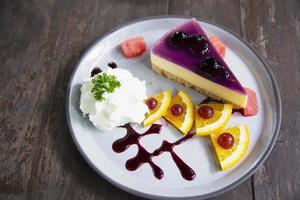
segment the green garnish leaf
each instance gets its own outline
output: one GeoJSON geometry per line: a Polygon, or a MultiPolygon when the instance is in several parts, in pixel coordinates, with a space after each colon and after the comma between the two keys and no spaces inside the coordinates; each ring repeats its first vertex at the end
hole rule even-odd
{"type": "Polygon", "coordinates": [[[103,73],[96,75],[92,80],[92,82],[93,84],[91,92],[93,93],[96,100],[102,101],[106,99],[103,96],[103,95],[106,91],[108,93],[112,93],[116,90],[115,89],[120,87],[121,85],[121,84],[114,75],[109,75],[105,73],[103,73]]]}

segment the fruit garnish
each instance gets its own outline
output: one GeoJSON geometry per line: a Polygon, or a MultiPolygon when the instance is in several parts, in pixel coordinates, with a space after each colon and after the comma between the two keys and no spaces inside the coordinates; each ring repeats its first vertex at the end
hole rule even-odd
{"type": "Polygon", "coordinates": [[[183,91],[181,90],[180,90],[177,95],[176,95],[172,98],[169,106],[166,113],[162,116],[168,121],[172,124],[184,134],[187,134],[190,129],[191,129],[194,122],[194,107],[191,99],[189,95],[183,91]]]}
{"type": "Polygon", "coordinates": [[[96,100],[103,101],[104,99],[103,95],[105,92],[108,93],[112,93],[116,90],[115,89],[120,87],[121,85],[121,83],[117,80],[116,76],[107,74],[105,73],[101,73],[103,74],[97,74],[92,80],[93,85],[92,88],[91,92],[93,93],[96,100]]]}
{"type": "Polygon", "coordinates": [[[213,108],[209,106],[203,105],[204,106],[200,106],[199,110],[198,108],[198,113],[201,118],[206,119],[210,119],[212,116],[213,118],[214,112],[213,108]]]}
{"type": "Polygon", "coordinates": [[[248,88],[244,88],[248,96],[247,104],[245,108],[241,109],[241,113],[245,116],[252,116],[257,114],[258,110],[259,110],[258,105],[256,94],[254,91],[248,88]]]}
{"type": "Polygon", "coordinates": [[[153,98],[148,98],[146,101],[147,107],[148,105],[149,110],[152,110],[156,108],[157,104],[157,100],[156,99],[152,97],[153,98]]]}
{"type": "Polygon", "coordinates": [[[171,91],[169,90],[168,90],[152,95],[152,96],[145,100],[145,102],[147,105],[149,109],[149,113],[146,114],[146,118],[143,123],[143,126],[148,126],[152,124],[163,116],[163,115],[166,112],[171,100],[171,91]]]}
{"type": "Polygon", "coordinates": [[[220,56],[224,58],[225,57],[226,47],[222,41],[217,37],[215,36],[213,36],[209,38],[211,42],[219,54],[220,56]]]}
{"type": "Polygon", "coordinates": [[[239,162],[244,156],[248,148],[249,144],[249,132],[248,127],[246,124],[242,125],[226,129],[221,132],[215,134],[211,134],[210,137],[211,141],[221,168],[221,170],[226,170],[230,168],[239,162]],[[219,144],[220,140],[222,140],[222,145],[219,144]],[[228,147],[230,148],[224,148],[225,144],[226,142],[226,147],[230,146],[228,147]],[[231,140],[230,137],[234,137],[231,140]]]}
{"type": "Polygon", "coordinates": [[[172,104],[171,111],[174,116],[178,116],[182,115],[184,110],[182,106],[178,104],[174,104],[173,106],[172,104]]]}
{"type": "Polygon", "coordinates": [[[125,57],[129,58],[136,57],[142,54],[146,51],[147,47],[146,43],[145,42],[143,37],[138,36],[138,37],[126,39],[126,40],[122,42],[121,47],[123,53],[125,57]]]}
{"type": "Polygon", "coordinates": [[[219,135],[217,139],[218,144],[223,148],[225,149],[229,149],[233,147],[234,143],[234,137],[229,133],[223,133],[219,135]]]}
{"type": "Polygon", "coordinates": [[[199,136],[204,136],[218,131],[225,127],[225,126],[229,120],[232,114],[232,105],[230,104],[201,104],[195,107],[195,119],[196,135],[199,136]]]}

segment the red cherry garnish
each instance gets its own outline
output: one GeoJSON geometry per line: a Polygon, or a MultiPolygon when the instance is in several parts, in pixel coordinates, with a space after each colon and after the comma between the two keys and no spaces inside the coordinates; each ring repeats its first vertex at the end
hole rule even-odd
{"type": "Polygon", "coordinates": [[[173,106],[172,104],[171,110],[172,114],[176,116],[178,116],[182,115],[184,110],[182,106],[178,104],[174,104],[173,106]]]}
{"type": "Polygon", "coordinates": [[[201,117],[204,119],[210,119],[212,116],[213,118],[214,112],[213,108],[209,107],[211,106],[202,106],[198,109],[198,113],[200,116],[201,117]]]}
{"type": "Polygon", "coordinates": [[[152,110],[156,108],[157,104],[157,100],[154,98],[151,98],[147,99],[146,103],[150,111],[151,110],[152,110]]]}
{"type": "Polygon", "coordinates": [[[234,143],[234,137],[229,133],[223,133],[219,135],[217,141],[220,146],[225,149],[229,149],[233,147],[234,143]]]}

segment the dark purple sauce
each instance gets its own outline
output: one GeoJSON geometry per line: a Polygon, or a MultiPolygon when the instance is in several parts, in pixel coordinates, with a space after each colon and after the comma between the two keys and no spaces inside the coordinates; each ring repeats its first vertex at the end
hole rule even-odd
{"type": "Polygon", "coordinates": [[[100,68],[96,67],[92,69],[94,70],[91,71],[91,77],[95,76],[97,74],[101,73],[102,71],[100,68]]]}
{"type": "Polygon", "coordinates": [[[160,147],[155,150],[151,153],[146,150],[139,142],[140,139],[145,136],[151,134],[159,134],[162,125],[156,124],[152,124],[150,128],[144,133],[140,134],[135,131],[129,124],[122,126],[127,130],[127,134],[122,138],[115,141],[112,146],[113,150],[118,153],[124,152],[127,148],[134,144],[136,144],[138,148],[138,152],[135,157],[132,158],[126,161],[126,168],[131,171],[135,170],[145,163],[148,163],[151,167],[154,175],[157,179],[161,179],[164,175],[163,170],[152,161],[152,157],[158,156],[164,152],[169,152],[178,168],[183,178],[187,180],[192,180],[195,178],[196,174],[191,167],[188,166],[173,150],[174,147],[191,138],[195,135],[193,134],[188,134],[183,137],[175,142],[171,143],[165,140],[162,143],[160,147]]]}
{"type": "Polygon", "coordinates": [[[117,68],[117,64],[115,62],[111,62],[107,64],[110,68],[114,69],[117,68]]]}
{"type": "Polygon", "coordinates": [[[150,128],[144,133],[140,134],[135,131],[131,126],[129,123],[121,127],[125,128],[127,130],[127,134],[124,137],[117,140],[113,143],[112,147],[115,152],[119,153],[123,152],[130,146],[134,144],[138,144],[140,139],[144,136],[151,134],[159,134],[160,130],[162,125],[158,124],[152,124],[150,128]]]}
{"type": "Polygon", "coordinates": [[[164,152],[170,152],[171,155],[181,174],[184,179],[188,180],[192,180],[195,178],[196,174],[191,167],[188,166],[173,150],[174,147],[191,138],[195,135],[191,133],[189,134],[188,134],[176,141],[172,143],[169,142],[165,140],[163,140],[162,145],[152,153],[152,156],[158,156],[164,152]]]}

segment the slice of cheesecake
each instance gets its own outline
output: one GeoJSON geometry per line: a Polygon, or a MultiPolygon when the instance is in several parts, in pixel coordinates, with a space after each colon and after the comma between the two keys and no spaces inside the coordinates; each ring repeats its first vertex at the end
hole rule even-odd
{"type": "Polygon", "coordinates": [[[160,38],[154,45],[151,51],[151,61],[153,70],[161,74],[174,81],[182,83],[187,86],[195,88],[196,90],[217,100],[221,100],[232,103],[237,107],[244,108],[247,103],[247,95],[244,89],[223,59],[218,53],[199,24],[195,19],[191,19],[173,29],[160,38]]]}

